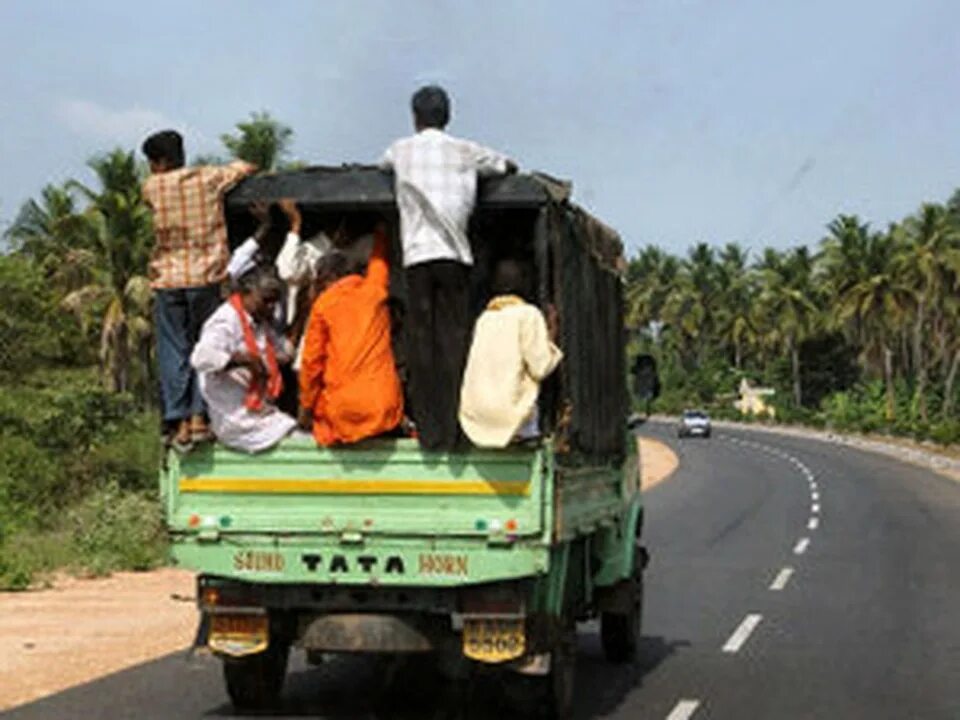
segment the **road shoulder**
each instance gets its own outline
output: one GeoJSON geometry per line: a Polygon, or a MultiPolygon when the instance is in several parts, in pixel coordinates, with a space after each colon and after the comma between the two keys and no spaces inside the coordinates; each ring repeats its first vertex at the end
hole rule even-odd
{"type": "Polygon", "coordinates": [[[678,467],[679,461],[675,452],[663,442],[641,435],[637,439],[640,458],[641,476],[641,489],[645,492],[670,477],[678,467]]]}
{"type": "Polygon", "coordinates": [[[110,577],[95,579],[60,578],[49,589],[0,594],[0,712],[187,647],[192,639],[197,619],[196,606],[189,600],[194,594],[193,574],[183,570],[167,568],[147,573],[117,573],[110,577]],[[188,600],[176,601],[174,595],[188,600]]]}

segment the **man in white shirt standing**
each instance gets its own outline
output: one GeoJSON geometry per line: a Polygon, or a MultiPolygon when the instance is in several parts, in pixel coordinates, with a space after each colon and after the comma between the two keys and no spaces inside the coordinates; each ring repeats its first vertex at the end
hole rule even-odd
{"type": "Polygon", "coordinates": [[[469,280],[473,259],[467,228],[476,199],[478,177],[514,172],[517,166],[506,156],[475,143],[450,136],[443,131],[450,119],[450,101],[444,89],[429,85],[418,90],[411,99],[416,134],[393,142],[383,157],[382,166],[394,170],[408,300],[405,319],[407,332],[406,351],[410,385],[409,395],[421,445],[426,449],[449,450],[456,446],[460,433],[457,418],[460,387],[470,333],[469,280]]]}

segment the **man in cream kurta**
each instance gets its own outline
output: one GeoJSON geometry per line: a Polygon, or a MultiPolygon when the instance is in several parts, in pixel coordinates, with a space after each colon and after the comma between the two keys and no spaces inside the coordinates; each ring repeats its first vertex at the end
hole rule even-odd
{"type": "Polygon", "coordinates": [[[512,261],[504,261],[498,266],[494,281],[495,296],[477,321],[461,391],[459,414],[461,427],[473,443],[480,447],[498,448],[507,446],[535,417],[540,383],[558,366],[563,354],[553,341],[553,332],[540,309],[524,301],[518,294],[523,285],[521,268],[512,261]]]}

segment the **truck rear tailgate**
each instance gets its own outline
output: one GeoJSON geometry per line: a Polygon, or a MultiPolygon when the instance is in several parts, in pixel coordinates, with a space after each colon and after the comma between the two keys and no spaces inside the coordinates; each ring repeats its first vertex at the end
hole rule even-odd
{"type": "Polygon", "coordinates": [[[182,457],[171,453],[161,479],[168,526],[173,533],[222,535],[279,534],[284,536],[357,533],[367,537],[488,537],[493,533],[504,533],[517,538],[536,536],[544,532],[545,497],[550,497],[547,448],[513,448],[493,451],[475,450],[447,455],[422,451],[414,439],[378,439],[344,448],[320,449],[308,438],[290,438],[270,452],[251,456],[217,446],[204,448],[182,457]]]}

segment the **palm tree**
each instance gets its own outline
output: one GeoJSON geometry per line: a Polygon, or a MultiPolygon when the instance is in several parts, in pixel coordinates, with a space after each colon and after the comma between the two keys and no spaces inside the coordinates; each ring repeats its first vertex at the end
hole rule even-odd
{"type": "Polygon", "coordinates": [[[886,420],[895,420],[895,395],[893,357],[894,328],[902,321],[909,303],[909,289],[894,270],[897,248],[894,232],[882,233],[868,233],[865,225],[856,224],[856,244],[844,248],[836,233],[824,240],[821,258],[825,266],[826,283],[832,296],[831,315],[842,326],[849,326],[854,320],[863,352],[864,365],[869,367],[871,358],[880,367],[884,380],[886,399],[886,420]]]}
{"type": "Polygon", "coordinates": [[[254,164],[260,171],[271,171],[277,169],[286,156],[293,137],[292,129],[276,120],[268,112],[253,112],[249,121],[236,123],[236,134],[221,134],[221,141],[233,157],[254,164]]]}
{"type": "Polygon", "coordinates": [[[898,238],[902,249],[895,262],[895,271],[913,288],[913,323],[911,343],[912,361],[915,379],[914,392],[914,409],[920,418],[926,422],[928,416],[926,394],[929,366],[929,359],[925,341],[928,331],[935,335],[943,332],[942,301],[946,292],[955,292],[956,278],[960,273],[960,237],[944,206],[929,203],[922,206],[920,212],[903,223],[898,238]]]}
{"type": "MultiPolygon", "coordinates": [[[[817,280],[822,288],[834,299],[841,298],[851,288],[861,282],[871,274],[868,267],[871,237],[869,225],[860,221],[856,215],[840,215],[828,224],[828,235],[821,242],[820,251],[817,257],[817,280]]],[[[848,339],[861,349],[865,344],[863,321],[860,312],[854,306],[852,315],[843,317],[843,323],[837,323],[848,339]]]]}
{"type": "Polygon", "coordinates": [[[89,220],[80,210],[74,190],[69,183],[63,186],[47,185],[42,189],[39,201],[31,199],[24,203],[11,227],[5,233],[13,248],[35,261],[55,288],[67,292],[90,282],[95,259],[92,253],[92,235],[89,220]]]}
{"type": "Polygon", "coordinates": [[[93,282],[65,296],[63,305],[85,320],[94,312],[100,314],[100,365],[105,384],[116,393],[134,389],[131,375],[131,354],[139,355],[140,382],[136,383],[144,399],[148,397],[151,337],[151,325],[149,320],[150,290],[146,272],[152,235],[150,214],[142,200],[140,186],[142,170],[135,161],[133,153],[118,149],[92,159],[88,164],[97,176],[100,186],[96,191],[78,183],[72,185],[90,201],[87,216],[94,231],[95,252],[98,260],[98,270],[93,282]]]}
{"type": "Polygon", "coordinates": [[[759,300],[767,323],[768,341],[777,344],[782,343],[790,356],[794,402],[800,408],[803,399],[799,350],[801,344],[812,332],[818,316],[812,280],[813,264],[809,251],[804,245],[782,255],[768,249],[765,253],[759,267],[762,280],[759,300]]]}
{"type": "Polygon", "coordinates": [[[721,297],[721,305],[719,313],[720,336],[732,347],[734,366],[738,371],[742,369],[745,348],[755,342],[757,338],[754,307],[755,286],[753,276],[748,270],[748,253],[736,243],[728,243],[721,252],[718,270],[718,281],[721,297]]]}
{"type": "Polygon", "coordinates": [[[648,246],[627,265],[627,324],[633,329],[647,329],[651,323],[660,321],[665,300],[669,294],[676,278],[679,268],[677,259],[655,246],[648,246]]]}

